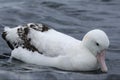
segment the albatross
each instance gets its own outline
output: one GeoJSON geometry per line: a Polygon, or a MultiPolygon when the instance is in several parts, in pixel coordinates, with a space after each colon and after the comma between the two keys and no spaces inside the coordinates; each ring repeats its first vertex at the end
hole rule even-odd
{"type": "Polygon", "coordinates": [[[91,71],[100,68],[102,72],[107,72],[108,70],[108,69],[105,62],[105,52],[106,50],[109,46],[109,41],[108,37],[105,32],[99,29],[96,29],[92,30],[85,34],[85,35],[82,40],[79,40],[74,38],[70,36],[55,30],[55,29],[50,28],[45,25],[41,24],[29,23],[27,25],[23,25],[13,28],[5,27],[5,29],[2,35],[3,39],[8,43],[12,50],[11,55],[11,57],[13,57],[27,63],[39,65],[54,67],[60,69],[64,70],[77,71],[91,71]]]}

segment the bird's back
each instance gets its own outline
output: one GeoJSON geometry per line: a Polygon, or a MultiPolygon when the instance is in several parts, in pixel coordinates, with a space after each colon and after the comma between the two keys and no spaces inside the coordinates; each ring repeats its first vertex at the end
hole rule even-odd
{"type": "Polygon", "coordinates": [[[31,40],[31,44],[35,44],[33,45],[37,48],[39,48],[37,49],[45,55],[52,56],[57,56],[63,54],[73,53],[73,51],[76,51],[72,49],[76,49],[77,46],[80,46],[78,45],[82,42],[72,37],[65,34],[59,32],[55,30],[51,29],[45,32],[42,32],[36,31],[32,29],[31,30],[28,36],[29,38],[33,38],[31,40]]]}

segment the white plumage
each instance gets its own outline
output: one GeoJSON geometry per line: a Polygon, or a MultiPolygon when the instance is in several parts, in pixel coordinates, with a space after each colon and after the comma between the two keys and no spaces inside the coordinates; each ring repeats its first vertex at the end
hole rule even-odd
{"type": "Polygon", "coordinates": [[[30,43],[36,47],[39,51],[40,52],[44,53],[42,54],[37,53],[39,52],[33,52],[21,47],[19,47],[13,50],[12,53],[12,57],[16,58],[25,62],[28,63],[34,64],[47,66],[54,67],[65,70],[80,71],[88,71],[97,69],[100,67],[103,72],[107,72],[107,67],[105,63],[105,56],[104,51],[108,48],[109,44],[109,40],[106,34],[106,33],[101,30],[97,29],[90,31],[85,35],[82,41],[76,39],[72,37],[57,31],[53,29],[49,29],[49,30],[44,32],[38,31],[37,31],[34,29],[30,28],[29,32],[27,36],[28,38],[32,38],[31,39],[30,43]]]}

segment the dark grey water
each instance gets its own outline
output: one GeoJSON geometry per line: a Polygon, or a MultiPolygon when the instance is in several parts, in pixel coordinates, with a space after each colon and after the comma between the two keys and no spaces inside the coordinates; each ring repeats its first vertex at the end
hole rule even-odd
{"type": "MultiPolygon", "coordinates": [[[[108,73],[104,74],[93,72],[84,73],[80,72],[70,72],[58,70],[46,67],[39,66],[27,64],[14,60],[12,64],[7,62],[8,58],[6,57],[0,56],[0,79],[3,80],[26,80],[24,79],[31,80],[39,80],[37,79],[46,80],[96,80],[119,80],[120,78],[120,35],[119,37],[120,31],[120,0],[0,0],[0,24],[6,25],[12,27],[14,27],[21,24],[25,24],[30,22],[41,23],[45,23],[51,26],[57,30],[65,33],[74,37],[78,39],[82,39],[83,36],[90,30],[97,28],[104,30],[108,35],[111,43],[109,48],[107,52],[106,62],[109,69],[108,73]]],[[[6,53],[10,53],[11,50],[9,49],[4,40],[0,37],[0,54],[6,53]]],[[[1,33],[3,31],[3,27],[1,25],[0,30],[1,33]]]]}

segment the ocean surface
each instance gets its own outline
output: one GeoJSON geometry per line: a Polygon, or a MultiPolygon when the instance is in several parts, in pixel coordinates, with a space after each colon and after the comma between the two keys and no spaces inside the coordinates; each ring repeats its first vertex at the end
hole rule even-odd
{"type": "Polygon", "coordinates": [[[101,29],[105,31],[109,37],[110,41],[110,46],[106,53],[106,62],[109,70],[108,73],[100,73],[99,71],[87,72],[72,72],[64,71],[48,67],[33,65],[24,63],[17,60],[13,60],[12,63],[8,63],[9,56],[11,51],[3,39],[0,36],[0,80],[120,80],[120,0],[0,0],[0,33],[2,33],[4,27],[3,25],[11,27],[16,27],[17,25],[26,24],[31,22],[38,23],[44,23],[49,25],[53,28],[59,31],[67,34],[81,40],[85,34],[89,31],[93,29],[101,29]]]}

